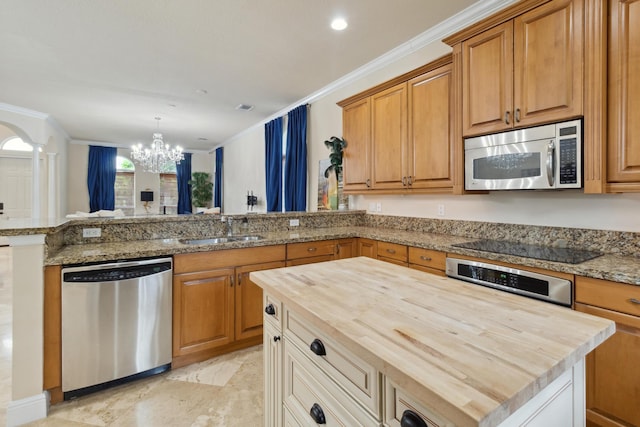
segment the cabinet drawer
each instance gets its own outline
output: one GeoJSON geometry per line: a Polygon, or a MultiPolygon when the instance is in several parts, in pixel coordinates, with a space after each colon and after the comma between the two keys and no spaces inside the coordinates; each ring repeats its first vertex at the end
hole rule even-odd
{"type": "Polygon", "coordinates": [[[265,321],[273,325],[280,331],[282,330],[282,305],[280,301],[272,296],[263,292],[263,297],[264,317],[265,321]],[[269,313],[269,307],[273,307],[273,314],[269,313]]]}
{"type": "Polygon", "coordinates": [[[374,368],[329,338],[325,334],[310,326],[307,321],[285,308],[284,333],[288,340],[298,346],[304,354],[308,356],[316,365],[330,376],[374,414],[378,414],[380,410],[379,393],[379,374],[374,368]],[[318,355],[310,349],[315,340],[317,346],[318,340],[324,348],[324,355],[318,355]]]}
{"type": "Polygon", "coordinates": [[[310,264],[320,262],[330,261],[334,259],[334,255],[323,255],[319,256],[316,256],[304,258],[299,258],[291,260],[286,261],[286,266],[288,267],[293,266],[310,264]]]}
{"type": "Polygon", "coordinates": [[[392,427],[400,427],[403,414],[406,410],[410,410],[423,420],[428,427],[454,427],[454,424],[449,422],[437,415],[421,404],[412,399],[407,393],[400,389],[391,381],[385,377],[385,425],[392,427]]]}
{"type": "Polygon", "coordinates": [[[636,316],[640,316],[640,286],[618,283],[604,280],[582,277],[576,277],[576,281],[575,285],[576,291],[576,302],[612,310],[636,316]]]}
{"type": "Polygon", "coordinates": [[[313,257],[324,255],[335,255],[336,242],[332,240],[328,241],[324,241],[308,242],[287,244],[287,260],[302,258],[313,257]]]}
{"type": "Polygon", "coordinates": [[[409,247],[408,252],[409,263],[438,270],[444,271],[446,267],[446,254],[443,252],[432,250],[413,247],[409,247]]]}
{"type": "Polygon", "coordinates": [[[285,338],[284,345],[284,397],[285,415],[288,410],[303,425],[317,425],[310,413],[315,406],[315,413],[321,412],[327,426],[364,426],[379,425],[380,421],[370,414],[343,390],[339,387],[306,356],[294,345],[285,338]]]}
{"type": "Polygon", "coordinates": [[[403,262],[407,262],[407,246],[393,243],[379,241],[377,244],[377,253],[378,257],[382,257],[391,259],[403,262]]]}

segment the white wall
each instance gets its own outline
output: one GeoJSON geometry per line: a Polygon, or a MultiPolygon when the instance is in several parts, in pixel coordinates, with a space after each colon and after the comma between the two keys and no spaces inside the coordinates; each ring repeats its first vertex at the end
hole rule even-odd
{"type": "MultiPolygon", "coordinates": [[[[368,210],[371,204],[381,204],[381,214],[432,218],[540,225],[640,232],[640,194],[585,195],[581,190],[530,192],[525,191],[497,192],[481,195],[467,195],[461,196],[441,195],[351,196],[349,205],[350,209],[368,210]],[[437,216],[438,205],[444,205],[445,216],[437,216]]],[[[308,146],[308,211],[317,211],[317,188],[318,160],[328,158],[329,152],[322,142],[333,135],[342,136],[342,113],[336,102],[425,64],[449,52],[450,48],[442,43],[436,42],[390,65],[378,70],[355,82],[332,92],[312,103],[309,113],[308,146]]],[[[228,212],[246,212],[246,190],[258,190],[260,209],[264,211],[265,182],[264,177],[264,126],[258,126],[225,145],[224,202],[228,212]]]]}

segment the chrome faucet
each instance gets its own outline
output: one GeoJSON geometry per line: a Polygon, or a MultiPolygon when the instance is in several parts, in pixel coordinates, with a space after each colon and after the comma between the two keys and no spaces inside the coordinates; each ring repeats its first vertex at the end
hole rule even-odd
{"type": "Polygon", "coordinates": [[[231,217],[227,217],[227,223],[228,227],[227,236],[229,237],[233,236],[233,218],[231,217]]]}

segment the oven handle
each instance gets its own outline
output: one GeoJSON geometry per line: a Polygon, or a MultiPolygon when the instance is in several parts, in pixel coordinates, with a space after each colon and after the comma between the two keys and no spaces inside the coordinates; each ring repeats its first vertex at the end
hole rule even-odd
{"type": "Polygon", "coordinates": [[[547,175],[548,183],[550,187],[554,187],[555,175],[554,177],[555,169],[554,167],[555,163],[555,144],[553,139],[548,143],[547,150],[547,156],[546,163],[547,175]]]}

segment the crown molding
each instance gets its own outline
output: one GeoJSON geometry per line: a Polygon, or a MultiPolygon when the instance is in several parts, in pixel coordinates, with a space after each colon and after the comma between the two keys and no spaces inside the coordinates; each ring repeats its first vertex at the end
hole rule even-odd
{"type": "MultiPolygon", "coordinates": [[[[73,139],[68,142],[73,145],[84,145],[88,146],[91,145],[98,146],[111,147],[131,150],[131,145],[126,145],[121,143],[117,143],[106,141],[101,141],[83,140],[73,139]]],[[[183,150],[184,153],[199,154],[210,154],[209,150],[202,150],[187,149],[183,150]]]]}
{"type": "Polygon", "coordinates": [[[0,103],[0,110],[17,114],[39,119],[44,120],[49,119],[49,114],[44,113],[26,108],[4,103],[0,103]]]}
{"type": "Polygon", "coordinates": [[[226,145],[264,125],[274,119],[285,115],[294,108],[305,103],[309,104],[318,100],[337,90],[354,82],[417,51],[434,42],[439,41],[486,17],[520,0],[480,0],[467,8],[439,23],[417,36],[364,65],[349,73],[317,91],[305,97],[217,145],[213,149],[226,145]]]}

